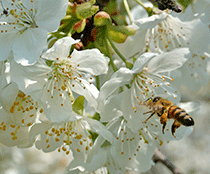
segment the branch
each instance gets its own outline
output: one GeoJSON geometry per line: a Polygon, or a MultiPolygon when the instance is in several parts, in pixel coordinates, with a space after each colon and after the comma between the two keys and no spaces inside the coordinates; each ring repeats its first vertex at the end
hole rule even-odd
{"type": "Polygon", "coordinates": [[[169,161],[170,160],[166,158],[159,150],[155,149],[155,154],[154,154],[152,159],[155,163],[160,162],[166,166],[167,168],[171,170],[173,174],[181,174],[181,171],[169,161]]]}

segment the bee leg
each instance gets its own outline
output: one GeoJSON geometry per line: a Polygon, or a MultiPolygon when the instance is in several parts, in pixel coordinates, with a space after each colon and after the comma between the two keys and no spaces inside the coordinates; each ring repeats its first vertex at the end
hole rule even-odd
{"type": "Polygon", "coordinates": [[[160,119],[160,123],[163,124],[162,131],[163,135],[164,133],[165,127],[167,123],[167,113],[165,112],[161,115],[160,119]]]}
{"type": "Polygon", "coordinates": [[[148,111],[142,114],[144,114],[151,113],[155,111],[150,110],[152,111],[148,111]]]}
{"type": "Polygon", "coordinates": [[[172,135],[173,135],[175,139],[176,137],[174,134],[176,130],[177,129],[182,125],[176,120],[175,120],[171,128],[172,135]]]}
{"type": "Polygon", "coordinates": [[[152,113],[151,112],[153,113],[144,121],[141,123],[145,123],[156,113],[153,111],[149,111],[142,114],[152,113]]]}
{"type": "Polygon", "coordinates": [[[166,125],[166,121],[164,124],[163,122],[162,133],[164,134],[165,127],[166,125]]]}

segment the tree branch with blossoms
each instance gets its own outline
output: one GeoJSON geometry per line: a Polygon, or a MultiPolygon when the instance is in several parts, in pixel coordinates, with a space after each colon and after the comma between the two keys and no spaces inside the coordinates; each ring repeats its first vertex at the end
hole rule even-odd
{"type": "Polygon", "coordinates": [[[66,170],[67,173],[96,173],[100,172],[114,174],[125,173],[129,171],[146,172],[152,167],[151,159],[155,162],[160,161],[175,173],[179,172],[172,164],[155,149],[168,141],[178,140],[191,133],[194,125],[194,118],[189,115],[199,107],[195,102],[181,103],[182,86],[194,92],[209,83],[209,75],[207,71],[207,64],[210,53],[209,16],[208,10],[201,11],[190,6],[200,6],[199,2],[187,3],[183,0],[178,3],[172,0],[157,0],[146,2],[127,0],[119,1],[111,0],[107,1],[57,0],[34,1],[30,0],[0,0],[0,116],[0,142],[9,147],[28,148],[34,146],[45,153],[56,151],[74,156],[66,170]]]}

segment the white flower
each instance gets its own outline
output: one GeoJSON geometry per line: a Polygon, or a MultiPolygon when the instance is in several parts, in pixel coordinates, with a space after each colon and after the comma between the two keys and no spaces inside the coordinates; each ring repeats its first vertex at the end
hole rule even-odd
{"type": "Polygon", "coordinates": [[[93,140],[91,135],[89,131],[96,132],[107,140],[112,143],[114,138],[110,132],[98,121],[87,117],[86,115],[80,116],[78,114],[74,113],[76,119],[74,121],[70,121],[59,123],[52,123],[48,121],[42,122],[34,125],[31,129],[30,133],[30,137],[32,138],[38,135],[37,139],[35,144],[38,149],[42,149],[45,152],[50,152],[56,150],[54,149],[58,149],[58,152],[63,151],[68,155],[69,153],[73,153],[74,158],[77,162],[81,162],[85,161],[90,151],[93,147],[93,140]]]}
{"type": "Polygon", "coordinates": [[[149,51],[161,53],[170,51],[176,48],[185,47],[189,47],[190,51],[194,54],[201,55],[207,51],[210,42],[210,38],[209,29],[205,26],[201,20],[197,18],[190,21],[181,21],[178,17],[174,17],[171,15],[164,12],[158,15],[153,15],[149,17],[142,18],[135,20],[133,25],[129,26],[137,30],[136,31],[135,35],[128,37],[125,43],[120,44],[116,44],[116,46],[122,54],[126,57],[130,57],[136,54],[141,53],[145,51],[149,51]]]}
{"type": "Polygon", "coordinates": [[[0,142],[8,146],[12,146],[16,145],[19,147],[29,147],[33,145],[33,143],[34,139],[30,139],[29,136],[29,131],[31,126],[35,123],[37,116],[38,111],[38,107],[35,101],[29,96],[27,96],[18,90],[16,83],[12,83],[8,85],[0,92],[0,99],[2,106],[0,106],[0,142]]]}
{"type": "Polygon", "coordinates": [[[41,52],[47,40],[47,33],[57,30],[61,19],[65,16],[68,3],[68,0],[59,0],[61,1],[53,0],[48,0],[42,1],[34,0],[36,1],[30,0],[15,1],[13,0],[5,0],[1,1],[5,10],[7,9],[8,15],[2,15],[0,19],[0,53],[1,51],[0,59],[1,61],[7,59],[11,51],[13,51],[15,61],[24,65],[32,64],[38,59],[41,52]]]}
{"type": "Polygon", "coordinates": [[[111,144],[107,145],[103,144],[104,140],[101,136],[98,137],[94,145],[94,149],[92,149],[94,155],[89,157],[85,163],[76,163],[74,159],[68,168],[69,170],[77,168],[83,171],[95,171],[99,168],[106,167],[109,173],[116,174],[122,174],[127,172],[125,171],[132,171],[145,172],[149,170],[151,166],[151,159],[153,155],[156,146],[154,142],[155,140],[150,133],[145,129],[140,130],[136,132],[132,132],[127,126],[126,120],[122,118],[113,118],[107,125],[107,129],[112,132],[115,137],[115,141],[111,144]]]}
{"type": "MultiPolygon", "coordinates": [[[[154,58],[155,54],[149,53],[144,54],[137,59],[132,70],[124,68],[119,69],[112,77],[109,81],[107,81],[102,87],[98,99],[100,103],[98,109],[100,112],[101,117],[101,121],[110,121],[113,117],[117,117],[122,116],[126,119],[128,123],[128,127],[134,132],[145,126],[144,122],[149,115],[143,114],[145,111],[142,106],[141,103],[148,99],[149,97],[153,97],[160,96],[166,98],[175,103],[178,103],[180,99],[180,95],[176,88],[171,85],[169,81],[174,81],[169,77],[161,75],[165,72],[169,72],[182,66],[188,59],[188,55],[185,48],[180,48],[167,53],[160,54],[154,58]],[[126,84],[130,84],[130,88],[125,90],[119,94],[115,94],[116,90],[120,87],[124,86],[126,84]],[[146,64],[148,66],[145,68],[146,64]]],[[[160,134],[162,134],[161,129],[160,121],[156,118],[159,123],[160,134]]],[[[174,137],[169,134],[169,139],[174,137]]]]}
{"type": "Polygon", "coordinates": [[[74,50],[72,54],[69,56],[70,47],[74,44],[78,42],[70,37],[66,37],[57,41],[52,48],[49,49],[42,57],[47,59],[52,63],[50,67],[41,59],[38,60],[38,62],[31,66],[24,66],[19,65],[13,61],[11,65],[11,73],[12,79],[17,83],[19,87],[24,93],[29,94],[38,101],[43,104],[44,111],[47,117],[50,121],[55,122],[65,121],[71,119],[76,119],[73,117],[71,117],[72,113],[72,104],[75,100],[76,95],[83,95],[86,100],[88,105],[96,109],[97,105],[96,97],[98,96],[98,91],[95,86],[86,79],[86,74],[97,75],[103,74],[107,72],[108,68],[108,62],[106,58],[96,49],[89,50],[79,51],[74,50]]]}

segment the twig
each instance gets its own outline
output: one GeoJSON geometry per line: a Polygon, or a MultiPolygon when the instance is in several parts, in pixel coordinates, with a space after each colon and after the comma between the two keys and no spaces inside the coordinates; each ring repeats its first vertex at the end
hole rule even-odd
{"type": "Polygon", "coordinates": [[[173,174],[181,174],[181,171],[168,160],[170,159],[166,159],[168,158],[164,156],[159,150],[155,149],[155,154],[153,156],[153,158],[152,158],[155,163],[160,162],[166,166],[167,168],[171,170],[173,174]]]}

